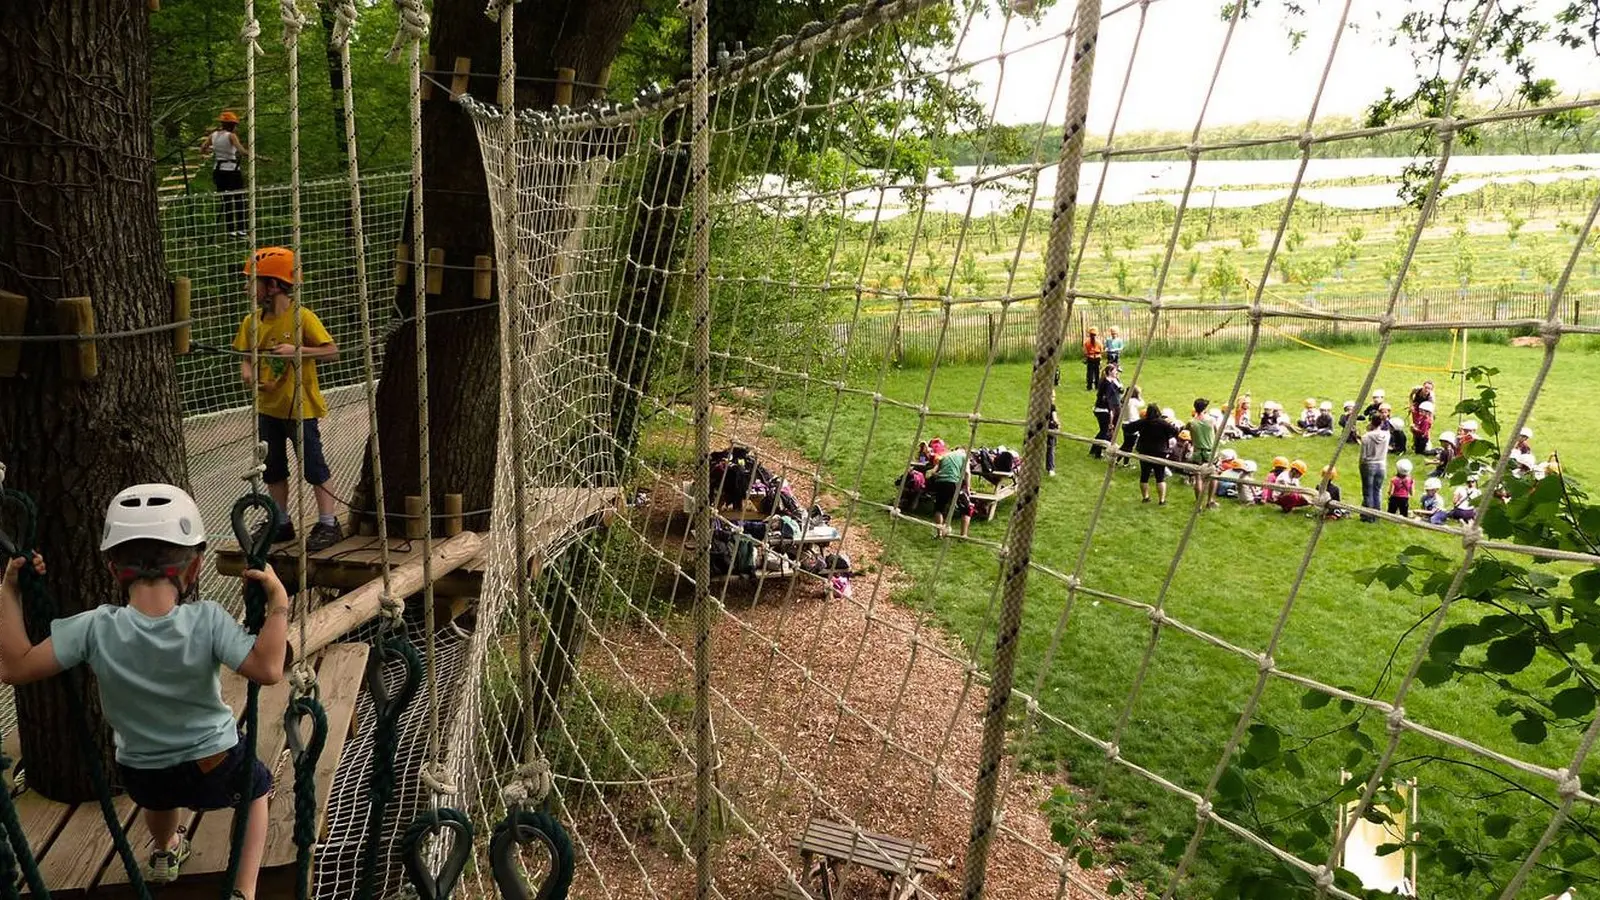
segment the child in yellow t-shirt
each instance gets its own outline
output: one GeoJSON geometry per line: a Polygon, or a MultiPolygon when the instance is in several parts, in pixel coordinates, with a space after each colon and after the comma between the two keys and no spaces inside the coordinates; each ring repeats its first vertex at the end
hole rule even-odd
{"type": "Polygon", "coordinates": [[[241,360],[240,376],[247,387],[253,387],[259,394],[258,434],[268,447],[264,477],[277,509],[275,541],[292,540],[296,534],[287,513],[289,468],[286,444],[297,442],[302,419],[306,446],[299,448],[304,478],[313,486],[319,517],[307,539],[307,550],[327,549],[343,537],[335,512],[335,498],[326,486],[331,476],[323,450],[318,421],[328,412],[317,382],[317,361],[337,359],[338,347],[316,315],[296,302],[291,293],[295,283],[294,252],[277,246],[258,250],[246,264],[245,275],[254,277],[257,308],[247,315],[232,346],[239,351],[259,350],[261,372],[254,370],[251,357],[241,360]],[[302,360],[298,379],[295,366],[297,318],[302,341],[299,354],[302,360]]]}

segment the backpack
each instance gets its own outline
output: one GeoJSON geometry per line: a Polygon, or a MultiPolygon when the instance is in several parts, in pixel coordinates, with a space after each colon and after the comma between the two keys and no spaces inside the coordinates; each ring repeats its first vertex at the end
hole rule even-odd
{"type": "Polygon", "coordinates": [[[735,549],[733,532],[719,520],[713,526],[709,549],[711,575],[724,576],[732,573],[734,566],[735,549]]]}

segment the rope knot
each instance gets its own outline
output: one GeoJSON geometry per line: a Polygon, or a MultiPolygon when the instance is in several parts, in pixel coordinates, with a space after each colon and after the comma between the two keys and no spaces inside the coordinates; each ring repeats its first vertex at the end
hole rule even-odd
{"type": "Polygon", "coordinates": [[[492,22],[498,23],[504,10],[510,7],[515,0],[489,0],[485,9],[485,16],[492,22]]]}
{"type": "Polygon", "coordinates": [[[398,600],[389,592],[385,590],[380,599],[380,615],[384,617],[386,621],[392,625],[398,626],[402,623],[404,612],[404,603],[398,600]]]}
{"type": "Polygon", "coordinates": [[[298,659],[293,666],[288,674],[290,684],[296,696],[316,696],[318,685],[315,671],[306,659],[298,659]]]}
{"type": "Polygon", "coordinates": [[[442,765],[435,761],[430,760],[423,765],[420,774],[420,778],[427,787],[436,794],[445,795],[454,795],[457,791],[457,787],[447,776],[442,765]]]}
{"type": "Polygon", "coordinates": [[[1120,748],[1118,744],[1112,743],[1105,748],[1105,756],[1108,761],[1116,761],[1120,756],[1120,748]]]}
{"type": "Polygon", "coordinates": [[[1553,320],[1547,320],[1539,326],[1539,332],[1541,337],[1547,345],[1552,345],[1558,342],[1563,332],[1563,326],[1559,321],[1553,320]]]}
{"type": "Polygon", "coordinates": [[[1576,799],[1582,788],[1580,776],[1565,768],[1556,770],[1556,786],[1558,794],[1563,800],[1569,802],[1576,799]]]}
{"type": "Polygon", "coordinates": [[[1396,321],[1395,316],[1391,313],[1387,313],[1380,317],[1378,321],[1380,332],[1387,332],[1393,329],[1396,321]]]}
{"type": "Polygon", "coordinates": [[[1264,673],[1269,672],[1275,668],[1275,660],[1273,656],[1268,653],[1263,652],[1257,656],[1257,663],[1258,671],[1264,673]]]}
{"type": "Polygon", "coordinates": [[[246,20],[241,28],[240,39],[247,46],[247,53],[257,56],[264,56],[266,52],[259,46],[259,38],[261,34],[261,27],[259,21],[253,17],[246,20]]]}
{"type": "Polygon", "coordinates": [[[430,24],[429,16],[422,0],[394,0],[398,16],[398,24],[395,37],[387,56],[388,61],[393,62],[398,60],[402,51],[408,43],[419,43],[426,37],[430,24]]]}
{"type": "MultiPolygon", "coordinates": [[[[265,462],[268,452],[268,444],[264,441],[258,441],[253,449],[252,456],[252,462],[241,475],[241,479],[250,484],[256,493],[264,492],[264,474],[266,469],[265,462]]],[[[259,27],[256,28],[259,34],[259,27]]]]}
{"type": "Polygon", "coordinates": [[[1149,620],[1155,625],[1161,625],[1167,623],[1167,617],[1163,610],[1158,607],[1150,607],[1147,612],[1149,620]]]}
{"type": "Polygon", "coordinates": [[[1312,503],[1325,514],[1331,506],[1333,499],[1331,495],[1325,487],[1314,496],[1312,503]]]}
{"type": "Polygon", "coordinates": [[[1388,733],[1391,737],[1398,736],[1402,731],[1404,727],[1405,717],[1405,710],[1403,706],[1395,706],[1385,715],[1386,727],[1388,733]]]}
{"type": "Polygon", "coordinates": [[[1475,549],[1482,539],[1481,529],[1477,526],[1476,522],[1470,522],[1463,528],[1461,538],[1464,550],[1470,551],[1475,549]]]}
{"type": "Polygon", "coordinates": [[[354,0],[338,0],[334,7],[335,23],[329,39],[335,48],[341,48],[347,45],[358,17],[358,13],[354,0]]]}
{"type": "Polygon", "coordinates": [[[502,796],[508,807],[530,807],[540,805],[553,789],[553,777],[547,760],[540,758],[518,766],[514,779],[509,781],[502,791],[502,796]]]}
{"type": "Polygon", "coordinates": [[[300,33],[309,22],[298,8],[297,0],[280,0],[280,13],[283,26],[283,41],[286,47],[293,47],[297,44],[300,33]]]}
{"type": "Polygon", "coordinates": [[[1319,865],[1314,874],[1315,883],[1320,890],[1325,890],[1334,884],[1334,873],[1325,865],[1319,865]]]}
{"type": "Polygon", "coordinates": [[[1198,821],[1205,821],[1210,817],[1213,807],[1210,801],[1202,799],[1196,804],[1196,817],[1198,821]]]}

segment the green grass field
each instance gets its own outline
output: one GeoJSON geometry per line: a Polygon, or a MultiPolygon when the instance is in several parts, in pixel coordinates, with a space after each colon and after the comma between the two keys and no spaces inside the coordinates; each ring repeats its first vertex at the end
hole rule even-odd
{"type": "MultiPolygon", "coordinates": [[[[1167,508],[1140,504],[1135,470],[1115,474],[1084,562],[1085,585],[1146,603],[1161,598],[1168,613],[1237,647],[1261,651],[1270,639],[1314,527],[1306,516],[1230,505],[1201,517],[1164,594],[1162,589],[1193,504],[1180,481],[1167,508]]],[[[1357,572],[1392,561],[1409,544],[1422,543],[1460,555],[1460,543],[1395,525],[1331,522],[1322,534],[1274,654],[1280,668],[1354,691],[1392,699],[1398,680],[1389,658],[1404,672],[1417,647],[1406,631],[1430,610],[1413,596],[1363,584],[1357,572]]],[[[1192,791],[1204,788],[1256,682],[1255,664],[1168,627],[1162,633],[1118,741],[1123,757],[1192,791]]],[[[1067,596],[1064,584],[1035,572],[1029,584],[1017,684],[1038,694],[1043,710],[1103,739],[1115,734],[1153,631],[1145,612],[1079,597],[1048,667],[1046,657],[1067,596]]],[[[1056,725],[1045,723],[1015,734],[1024,762],[1093,789],[1107,779],[1096,826],[1135,879],[1161,876],[1160,848],[1171,837],[1187,838],[1194,825],[1194,806],[1105,761],[1102,752],[1056,725]]],[[[1300,752],[1307,779],[1260,774],[1251,782],[1253,829],[1274,827],[1274,819],[1307,822],[1296,849],[1315,864],[1327,854],[1332,804],[1341,765],[1371,763],[1363,739],[1338,729],[1357,717],[1334,704],[1302,710],[1303,689],[1273,678],[1265,689],[1258,718],[1281,728],[1287,742],[1334,731],[1300,752]]],[[[771,429],[821,462],[835,483],[860,487],[864,495],[888,503],[919,429],[916,412],[856,397],[815,392],[781,402],[771,429]]],[[[899,525],[875,509],[856,513],[886,545],[887,561],[908,572],[915,586],[899,600],[936,620],[981,659],[991,650],[997,563],[993,551],[977,542],[939,541],[927,528],[899,525]]],[[[989,419],[1022,419],[1028,396],[1028,365],[890,371],[879,388],[885,397],[931,408],[923,435],[968,444],[968,414],[978,409],[989,419]]],[[[1548,823],[1548,807],[1522,794],[1501,794],[1499,776],[1522,780],[1505,767],[1408,734],[1401,744],[1395,773],[1422,778],[1424,814],[1456,820],[1500,811],[1536,830],[1548,823]],[[1419,758],[1469,759],[1485,770],[1419,758]]],[[[1555,767],[1569,762],[1579,735],[1559,732],[1537,747],[1517,743],[1493,708],[1501,693],[1481,679],[1413,690],[1405,704],[1410,718],[1532,762],[1555,767]]],[[[1560,451],[1569,476],[1585,482],[1600,466],[1591,432],[1593,385],[1600,376],[1600,357],[1575,347],[1561,354],[1532,416],[1536,452],[1560,451]]],[[[1045,481],[1032,552],[1034,562],[1061,572],[1073,572],[1107,471],[1078,444],[1062,442],[1058,477],[1045,481]]],[[[1274,398],[1294,410],[1307,395],[1339,402],[1356,396],[1366,365],[1313,351],[1273,351],[1256,356],[1244,384],[1258,402],[1274,398]]],[[[1139,380],[1148,400],[1183,411],[1196,395],[1225,400],[1237,370],[1237,356],[1150,359],[1139,380]]],[[[1513,419],[1542,355],[1538,349],[1478,346],[1470,362],[1498,367],[1504,419],[1513,419]]],[[[1334,452],[1333,438],[1245,441],[1236,446],[1243,457],[1265,461],[1275,454],[1304,457],[1316,471],[1334,452]]],[[[1219,860],[1261,853],[1212,827],[1196,878],[1180,896],[1210,896],[1219,860]]],[[[1057,395],[1066,431],[1093,433],[1091,404],[1076,363],[1068,363],[1057,395]]],[[[1388,362],[1444,367],[1447,343],[1409,343],[1393,347],[1388,362]]],[[[1021,445],[1020,427],[985,424],[977,428],[976,446],[1021,445]]],[[[1401,399],[1423,374],[1386,368],[1377,385],[1401,399]]],[[[1352,447],[1339,458],[1347,499],[1360,496],[1352,447]]],[[[974,522],[972,536],[999,541],[1006,528],[1004,514],[991,523],[974,522]]],[[[1458,387],[1446,376],[1436,376],[1441,401],[1453,401],[1458,387]]],[[[1364,733],[1383,740],[1382,722],[1367,721],[1364,733]]],[[[1451,622],[1482,612],[1457,606],[1451,622]]]]}

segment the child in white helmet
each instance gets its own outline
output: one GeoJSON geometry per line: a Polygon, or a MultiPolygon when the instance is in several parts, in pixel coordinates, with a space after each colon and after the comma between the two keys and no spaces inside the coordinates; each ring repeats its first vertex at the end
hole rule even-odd
{"type": "MultiPolygon", "coordinates": [[[[141,484],[120,492],[109,505],[100,546],[123,592],[121,601],[51,622],[51,636],[35,646],[27,636],[17,591],[22,559],[8,561],[0,596],[0,661],[7,684],[37,682],[84,663],[97,677],[102,710],[113,731],[120,778],[133,802],[141,808],[154,845],[146,878],[153,883],[174,882],[190,848],[178,831],[179,811],[231,809],[238,803],[243,766],[250,767],[248,823],[232,897],[254,900],[257,876],[266,843],[271,775],[258,759],[246,759],[231,709],[221,701],[218,666],[225,665],[258,684],[270,685],[282,680],[287,654],[288,597],[272,569],[244,572],[268,591],[268,612],[259,636],[250,636],[220,604],[194,600],[206,538],[199,510],[187,492],[166,484],[141,484]]],[[[33,557],[34,572],[44,573],[44,559],[33,557]]]]}
{"type": "Polygon", "coordinates": [[[1478,439],[1479,424],[1477,420],[1471,419],[1467,419],[1462,421],[1459,427],[1460,441],[1460,447],[1464,450],[1469,444],[1478,439]]]}
{"type": "Polygon", "coordinates": [[[1429,518],[1440,508],[1442,501],[1439,492],[1442,487],[1442,480],[1436,477],[1428,477],[1423,484],[1424,492],[1419,501],[1419,515],[1425,518],[1429,518]]]}
{"type": "Polygon", "coordinates": [[[1411,408],[1411,419],[1410,428],[1413,444],[1413,452],[1426,455],[1429,451],[1429,441],[1434,421],[1435,405],[1432,399],[1420,401],[1411,408]]]}
{"type": "Polygon", "coordinates": [[[1239,464],[1240,480],[1238,484],[1237,498],[1244,504],[1252,505],[1261,503],[1261,490],[1257,485],[1248,482],[1254,481],[1258,470],[1258,464],[1253,460],[1242,460],[1239,464]]]}
{"type": "Polygon", "coordinates": [[[1439,446],[1435,455],[1435,467],[1431,473],[1433,477],[1442,478],[1446,473],[1447,466],[1460,454],[1460,447],[1456,433],[1451,431],[1444,431],[1438,437],[1439,446]]]}
{"type": "Polygon", "coordinates": [[[1331,436],[1334,432],[1335,422],[1332,410],[1333,406],[1332,401],[1324,401],[1320,402],[1314,429],[1309,433],[1319,436],[1331,436]]]}
{"type": "Polygon", "coordinates": [[[1534,434],[1531,428],[1523,427],[1519,432],[1518,437],[1512,448],[1513,454],[1525,454],[1530,457],[1534,456],[1531,444],[1534,434]]]}
{"type": "Polygon", "coordinates": [[[1400,459],[1396,465],[1396,475],[1390,479],[1387,513],[1404,517],[1409,516],[1410,510],[1410,499],[1414,491],[1414,483],[1412,475],[1413,466],[1409,459],[1400,459]]]}

